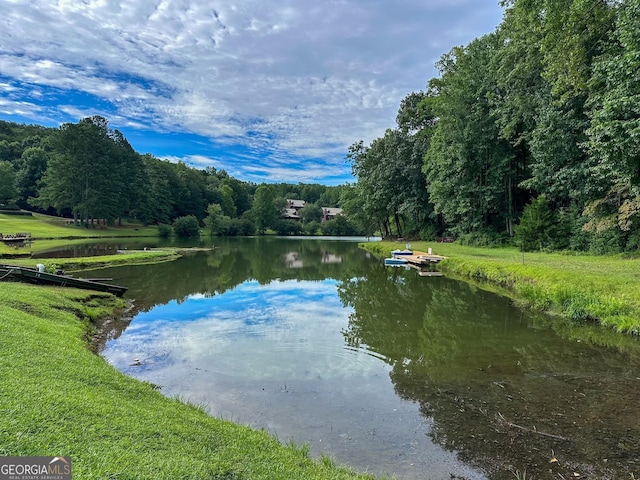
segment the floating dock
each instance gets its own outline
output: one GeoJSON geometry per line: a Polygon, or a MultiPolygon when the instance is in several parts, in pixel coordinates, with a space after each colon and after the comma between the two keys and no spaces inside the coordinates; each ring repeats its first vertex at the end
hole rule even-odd
{"type": "Polygon", "coordinates": [[[412,269],[417,270],[419,276],[428,277],[442,276],[442,273],[432,270],[432,267],[447,257],[419,251],[411,251],[407,249],[402,251],[397,250],[392,252],[392,257],[384,260],[385,267],[386,266],[404,267],[406,269],[412,269]]]}
{"type": "Polygon", "coordinates": [[[447,257],[427,253],[418,251],[414,251],[411,255],[402,255],[401,259],[402,258],[406,260],[409,264],[421,266],[433,264],[438,263],[447,257]]]}

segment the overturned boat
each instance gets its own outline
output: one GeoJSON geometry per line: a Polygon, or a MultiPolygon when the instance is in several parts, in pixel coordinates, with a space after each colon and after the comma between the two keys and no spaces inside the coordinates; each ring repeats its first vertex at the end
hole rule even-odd
{"type": "Polygon", "coordinates": [[[42,268],[35,268],[7,265],[0,265],[0,280],[18,281],[41,285],[49,285],[78,288],[111,293],[119,297],[123,295],[128,289],[127,287],[109,284],[97,281],[72,277],[67,275],[50,273],[44,272],[42,268]]]}

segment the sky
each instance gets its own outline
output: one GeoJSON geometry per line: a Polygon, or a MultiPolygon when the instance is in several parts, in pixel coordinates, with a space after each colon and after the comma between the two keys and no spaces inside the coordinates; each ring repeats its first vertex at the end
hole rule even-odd
{"type": "Polygon", "coordinates": [[[241,180],[253,182],[318,183],[331,186],[353,181],[345,156],[349,145],[362,139],[367,144],[394,126],[400,101],[411,92],[425,90],[428,80],[439,75],[434,65],[442,54],[496,29],[504,12],[496,0],[0,0],[0,120],[54,127],[97,114],[108,119],[111,128],[121,130],[136,151],[198,168],[213,167],[241,180]]]}

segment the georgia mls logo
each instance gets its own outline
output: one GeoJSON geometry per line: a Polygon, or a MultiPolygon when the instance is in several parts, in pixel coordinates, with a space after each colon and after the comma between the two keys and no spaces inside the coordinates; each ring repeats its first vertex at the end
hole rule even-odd
{"type": "Polygon", "coordinates": [[[71,461],[70,457],[0,457],[0,480],[71,480],[71,461]]]}
{"type": "Polygon", "coordinates": [[[54,470],[58,470],[56,469],[60,466],[65,470],[69,470],[70,472],[70,462],[64,457],[54,457],[49,463],[50,466],[59,462],[63,465],[57,465],[52,469],[54,470]]]}

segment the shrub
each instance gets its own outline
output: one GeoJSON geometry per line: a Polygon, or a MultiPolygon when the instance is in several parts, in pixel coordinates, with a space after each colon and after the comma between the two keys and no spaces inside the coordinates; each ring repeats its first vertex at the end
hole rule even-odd
{"type": "Polygon", "coordinates": [[[251,221],[247,219],[242,219],[234,218],[229,220],[226,227],[226,231],[218,233],[221,235],[236,236],[248,236],[252,235],[255,231],[254,225],[251,221]]]}
{"type": "Polygon", "coordinates": [[[5,211],[3,210],[14,211],[18,211],[21,209],[20,208],[17,204],[13,203],[0,203],[0,210],[5,211]]]}
{"type": "Polygon", "coordinates": [[[200,226],[198,221],[196,217],[192,215],[180,217],[173,222],[173,228],[174,232],[178,237],[183,238],[195,237],[200,235],[200,226]]]}
{"type": "Polygon", "coordinates": [[[611,228],[600,232],[592,233],[591,240],[589,247],[590,252],[597,255],[603,255],[620,253],[624,250],[624,246],[626,242],[625,233],[620,230],[615,228],[611,228]]]}
{"type": "Polygon", "coordinates": [[[540,195],[525,207],[519,224],[515,228],[515,240],[517,245],[524,251],[540,250],[553,248],[553,242],[554,232],[557,222],[554,213],[551,209],[544,195],[540,195]]]}
{"type": "Polygon", "coordinates": [[[171,226],[166,224],[158,224],[157,228],[158,230],[158,236],[162,238],[167,238],[171,236],[172,230],[171,226]]]}
{"type": "Polygon", "coordinates": [[[274,229],[278,235],[299,235],[302,231],[302,226],[299,221],[291,220],[282,220],[277,223],[274,229]]]}
{"type": "Polygon", "coordinates": [[[361,234],[362,232],[358,230],[358,227],[348,220],[345,216],[339,215],[335,219],[327,221],[322,225],[322,231],[324,235],[333,236],[352,236],[361,234]]]}
{"type": "Polygon", "coordinates": [[[508,235],[490,231],[480,231],[478,232],[474,232],[461,235],[458,240],[461,245],[481,247],[498,247],[506,245],[509,241],[508,235]]]}
{"type": "Polygon", "coordinates": [[[438,231],[435,225],[431,224],[421,227],[419,234],[420,239],[424,241],[434,241],[438,235],[438,231]]]}
{"type": "Polygon", "coordinates": [[[311,221],[307,223],[306,223],[303,228],[304,233],[308,235],[317,235],[322,232],[321,231],[321,226],[320,222],[316,221],[311,221]]]}
{"type": "Polygon", "coordinates": [[[243,235],[247,236],[254,235],[256,230],[254,222],[249,218],[244,218],[244,217],[240,219],[240,223],[242,228],[243,235]]]}

